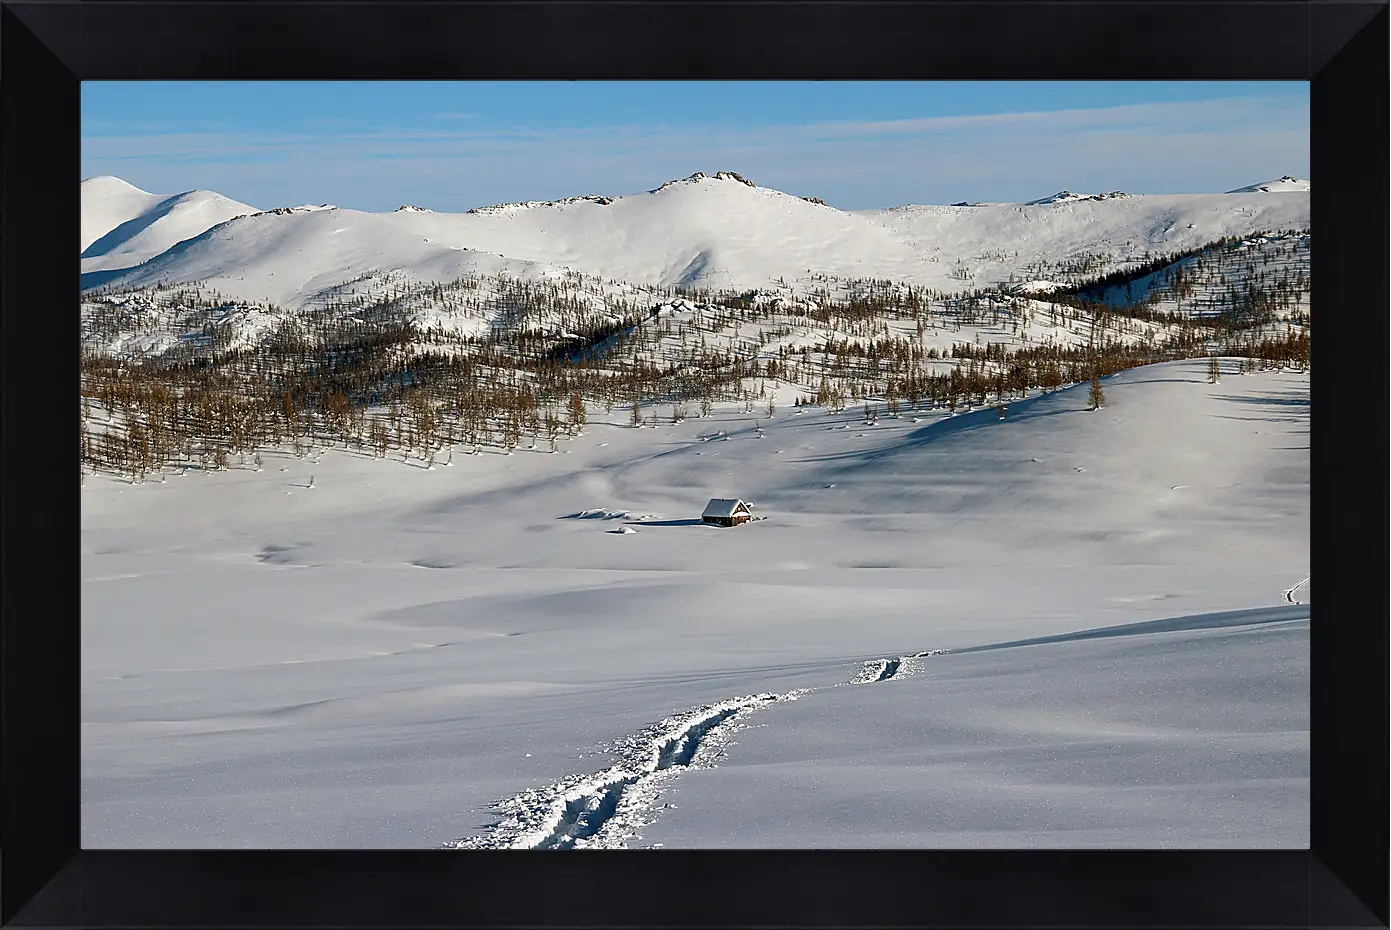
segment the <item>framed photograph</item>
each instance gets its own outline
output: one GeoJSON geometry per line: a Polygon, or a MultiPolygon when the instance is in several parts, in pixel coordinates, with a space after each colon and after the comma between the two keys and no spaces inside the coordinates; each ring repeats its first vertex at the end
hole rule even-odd
{"type": "Polygon", "coordinates": [[[545,4],[13,4],[3,6],[3,266],[5,477],[0,921],[13,925],[570,926],[1386,926],[1387,623],[1363,602],[1388,571],[1382,435],[1365,417],[1370,390],[1382,390],[1387,329],[1386,4],[545,4]],[[80,487],[61,475],[80,406],[80,487]]]}

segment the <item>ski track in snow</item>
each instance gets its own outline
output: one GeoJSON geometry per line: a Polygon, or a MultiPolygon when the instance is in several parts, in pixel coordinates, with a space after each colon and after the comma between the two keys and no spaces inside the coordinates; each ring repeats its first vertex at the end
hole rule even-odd
{"type": "Polygon", "coordinates": [[[1296,604],[1301,602],[1295,600],[1295,595],[1298,590],[1310,582],[1311,576],[1305,578],[1284,592],[1284,596],[1286,601],[1292,604],[1296,604]]]}
{"type": "MultiPolygon", "coordinates": [[[[546,787],[528,790],[493,805],[503,818],[481,835],[444,843],[446,849],[555,849],[626,848],[627,840],[639,838],[637,831],[652,820],[661,788],[684,769],[712,767],[746,716],[765,704],[795,700],[818,689],[800,689],[781,694],[761,693],[726,700],[669,717],[607,748],[620,752],[620,761],[601,773],[569,777],[546,787]]],[[[896,657],[865,661],[853,680],[836,684],[871,684],[912,676],[921,658],[1110,637],[1252,625],[1303,619],[1308,613],[1283,606],[1207,613],[957,649],[933,649],[896,657]]],[[[1293,605],[1294,592],[1309,581],[1308,577],[1284,593],[1293,605]]]]}
{"type": "MultiPolygon", "coordinates": [[[[493,805],[504,817],[482,835],[448,842],[444,847],[459,849],[555,849],[622,848],[650,818],[662,786],[682,769],[709,767],[720,754],[746,715],[765,704],[796,699],[816,689],[801,689],[782,694],[764,693],[731,699],[672,716],[611,747],[620,751],[621,760],[603,772],[587,776],[574,776],[542,788],[532,789],[493,805]]],[[[908,675],[914,655],[868,661],[851,683],[875,683],[908,675]]],[[[946,650],[935,650],[916,655],[934,655],[946,650]]]]}
{"type": "Polygon", "coordinates": [[[668,718],[613,746],[621,753],[619,763],[596,775],[571,777],[544,788],[532,789],[495,805],[504,818],[485,834],[444,844],[449,848],[478,849],[516,848],[548,849],[621,848],[648,819],[661,786],[681,769],[709,767],[718,756],[744,717],[761,705],[798,699],[808,688],[782,694],[764,693],[731,699],[668,718]]]}
{"type": "Polygon", "coordinates": [[[894,678],[902,673],[905,678],[909,669],[908,662],[912,657],[904,656],[897,658],[888,658],[873,660],[864,663],[860,672],[850,683],[855,684],[864,684],[881,682],[894,678]]]}
{"type": "Polygon", "coordinates": [[[910,677],[918,671],[920,663],[916,660],[928,657],[947,654],[952,651],[945,649],[933,649],[893,658],[884,658],[864,662],[860,671],[848,684],[870,684],[890,680],[896,680],[910,677]]]}

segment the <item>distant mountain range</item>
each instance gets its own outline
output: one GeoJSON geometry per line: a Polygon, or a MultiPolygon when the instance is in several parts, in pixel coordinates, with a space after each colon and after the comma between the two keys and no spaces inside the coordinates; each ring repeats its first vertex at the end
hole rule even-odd
{"type": "Polygon", "coordinates": [[[262,210],[208,190],[167,196],[145,192],[114,176],[82,181],[82,287],[134,288],[162,283],[201,283],[233,298],[306,306],[337,285],[370,274],[392,274],[419,282],[450,281],[466,275],[503,273],[517,278],[552,277],[567,270],[637,285],[747,289],[811,281],[820,276],[887,279],[950,292],[1007,281],[1087,254],[1104,266],[1142,254],[1180,251],[1229,235],[1309,227],[1309,181],[1286,177],[1221,194],[1147,195],[1058,193],[1032,202],[937,206],[911,205],[879,210],[843,211],[819,201],[765,188],[734,172],[698,173],[642,193],[505,204],[446,214],[411,204],[386,213],[368,213],[325,204],[262,210]]]}

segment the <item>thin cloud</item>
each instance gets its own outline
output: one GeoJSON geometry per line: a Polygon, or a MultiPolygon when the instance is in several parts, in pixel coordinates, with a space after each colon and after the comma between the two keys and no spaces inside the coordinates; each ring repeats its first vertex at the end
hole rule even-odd
{"type": "Polygon", "coordinates": [[[856,136],[907,135],[989,129],[1013,129],[1044,126],[1056,129],[1110,126],[1150,127],[1192,125],[1199,121],[1214,122],[1233,118],[1256,119],[1274,110],[1305,111],[1307,106],[1282,98],[1243,97],[1239,98],[1216,98],[1202,101],[1121,105],[1112,107],[1039,111],[1027,111],[901,119],[884,121],[837,122],[813,124],[804,129],[820,135],[856,136]]]}
{"type": "MultiPolygon", "coordinates": [[[[1129,105],[1099,109],[1021,112],[863,122],[842,122],[778,125],[749,129],[715,125],[685,126],[622,124],[596,127],[552,128],[509,127],[459,131],[385,127],[367,131],[320,133],[235,133],[215,132],[90,135],[84,141],[84,154],[98,156],[157,151],[172,155],[248,149],[292,149],[329,143],[349,146],[346,154],[381,154],[389,150],[403,151],[412,146],[434,146],[449,152],[468,152],[472,146],[490,150],[514,142],[566,144],[601,141],[611,145],[669,146],[695,144],[755,145],[818,139],[826,140],[938,134],[948,132],[964,134],[974,130],[1056,131],[1106,127],[1184,130],[1201,124],[1221,128],[1267,120],[1283,110],[1285,116],[1301,115],[1308,109],[1278,98],[1236,98],[1183,103],[1129,105]]],[[[436,119],[467,118],[468,114],[437,114],[436,119]]]]}
{"type": "Polygon", "coordinates": [[[1221,190],[1284,173],[1308,173],[1308,101],[1270,97],[854,122],[823,122],[755,127],[623,123],[579,128],[377,127],[357,131],[108,133],[90,132],[84,140],[83,161],[87,174],[129,174],[142,165],[146,189],[165,190],[194,182],[252,203],[302,202],[325,198],[340,204],[357,197],[363,209],[387,209],[406,200],[432,201],[439,208],[462,208],[506,200],[567,196],[581,190],[620,194],[641,191],[695,170],[736,169],[763,185],[816,194],[848,209],[966,199],[1012,199],[1093,186],[1144,192],[1221,190]],[[150,188],[150,176],[171,179],[150,188]]]}

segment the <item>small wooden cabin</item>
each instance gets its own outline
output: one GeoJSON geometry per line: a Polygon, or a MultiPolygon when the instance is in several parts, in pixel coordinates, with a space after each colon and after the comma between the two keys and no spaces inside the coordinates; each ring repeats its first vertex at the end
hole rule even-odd
{"type": "Polygon", "coordinates": [[[702,514],[703,523],[728,527],[748,522],[751,518],[751,512],[746,503],[739,499],[711,499],[702,514]]]}

